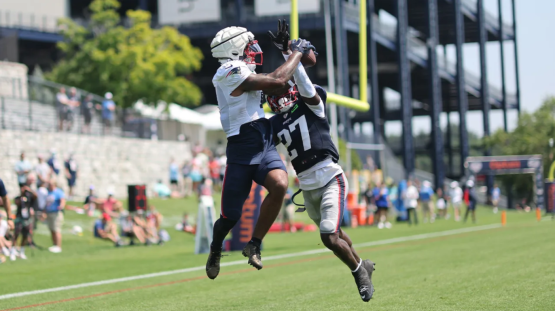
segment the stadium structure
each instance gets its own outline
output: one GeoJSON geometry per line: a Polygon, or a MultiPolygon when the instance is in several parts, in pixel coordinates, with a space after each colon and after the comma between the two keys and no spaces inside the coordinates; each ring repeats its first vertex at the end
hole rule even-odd
{"type": "MultiPolygon", "coordinates": [[[[352,142],[354,124],[367,123],[372,124],[373,136],[358,138],[360,142],[384,143],[386,121],[402,121],[402,142],[400,148],[392,150],[403,159],[404,174],[409,175],[415,170],[415,158],[418,153],[432,157],[434,180],[436,185],[442,185],[445,177],[458,178],[464,173],[464,160],[469,154],[469,146],[466,116],[468,111],[481,111],[483,115],[483,131],[486,136],[490,133],[489,115],[491,110],[502,110],[505,129],[507,129],[507,110],[514,109],[520,111],[518,61],[515,14],[515,0],[498,0],[499,10],[497,18],[484,9],[484,0],[367,0],[367,52],[370,112],[360,113],[340,109],[340,123],[346,126],[341,136],[352,142]],[[508,94],[503,70],[500,90],[491,85],[487,75],[486,42],[513,41],[516,82],[516,94],[508,94]],[[413,116],[429,116],[431,124],[430,144],[415,147],[412,130],[413,116]],[[473,42],[479,46],[481,76],[476,76],[468,72],[464,66],[463,45],[473,42]],[[439,120],[442,113],[455,113],[459,119],[459,137],[455,140],[450,133],[442,133],[439,120]],[[455,46],[456,61],[450,61],[444,52],[448,46],[455,46]],[[400,100],[387,100],[385,94],[387,88],[400,94],[400,100]],[[512,5],[512,16],[504,16],[500,5],[512,5]],[[395,23],[383,21],[382,15],[394,16],[395,23]],[[459,146],[453,146],[452,140],[460,141],[459,146]],[[452,163],[455,155],[460,161],[452,163]]],[[[128,9],[141,9],[150,11],[153,16],[153,26],[172,25],[191,38],[193,44],[203,50],[204,56],[202,71],[196,74],[194,79],[204,93],[204,103],[217,103],[211,79],[219,64],[211,57],[209,45],[215,33],[226,26],[234,25],[246,27],[256,35],[264,52],[264,64],[261,72],[270,72],[282,63],[283,59],[267,39],[266,32],[275,29],[277,18],[289,18],[290,2],[277,0],[204,0],[200,1],[156,0],[120,0],[122,18],[128,9]]],[[[354,97],[358,95],[359,25],[358,17],[359,6],[356,0],[301,0],[299,4],[299,21],[300,37],[310,39],[320,53],[318,66],[308,71],[312,81],[323,86],[329,85],[326,61],[327,51],[325,15],[329,8],[334,36],[333,49],[337,89],[340,94],[354,97]]],[[[61,56],[56,52],[55,43],[61,40],[51,16],[44,16],[44,12],[24,13],[4,8],[0,15],[0,58],[25,64],[31,68],[38,64],[46,70],[61,56]]],[[[62,7],[58,17],[68,17],[87,24],[86,10],[91,0],[56,0],[52,3],[62,7]]],[[[505,68],[504,44],[500,44],[501,67],[505,68]]],[[[376,156],[378,166],[383,165],[376,156]]]]}

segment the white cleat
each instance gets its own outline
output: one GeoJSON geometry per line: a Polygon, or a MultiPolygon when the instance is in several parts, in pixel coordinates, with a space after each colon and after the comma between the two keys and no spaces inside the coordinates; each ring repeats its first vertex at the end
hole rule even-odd
{"type": "Polygon", "coordinates": [[[383,229],[384,227],[384,223],[383,222],[379,222],[378,227],[378,229],[383,229]]]}
{"type": "Polygon", "coordinates": [[[390,229],[391,229],[392,225],[390,222],[386,222],[385,224],[385,228],[390,229]]]}
{"type": "Polygon", "coordinates": [[[49,251],[53,253],[61,253],[62,251],[62,249],[60,247],[56,246],[52,246],[48,248],[49,251]]]}

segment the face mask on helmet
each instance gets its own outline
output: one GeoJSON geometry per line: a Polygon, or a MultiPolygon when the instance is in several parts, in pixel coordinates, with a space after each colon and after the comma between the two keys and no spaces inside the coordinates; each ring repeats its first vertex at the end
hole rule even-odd
{"type": "Polygon", "coordinates": [[[298,92],[295,87],[291,87],[288,92],[282,95],[278,96],[267,96],[267,101],[271,109],[275,113],[284,113],[290,110],[291,108],[297,100],[297,96],[298,92]]]}
{"type": "Polygon", "coordinates": [[[244,62],[248,65],[251,70],[255,69],[257,65],[262,65],[263,63],[263,53],[259,45],[257,40],[252,40],[247,45],[244,51],[245,55],[243,59],[244,62]]]}

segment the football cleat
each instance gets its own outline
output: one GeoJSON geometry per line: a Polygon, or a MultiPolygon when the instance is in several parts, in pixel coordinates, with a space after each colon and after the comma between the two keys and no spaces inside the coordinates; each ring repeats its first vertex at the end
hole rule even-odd
{"type": "Polygon", "coordinates": [[[263,268],[263,265],[261,259],[260,248],[252,243],[250,241],[245,247],[242,252],[243,256],[247,257],[248,259],[248,263],[259,270],[263,268]]]}
{"type": "Polygon", "coordinates": [[[206,266],[206,270],[207,276],[211,279],[215,279],[218,275],[220,271],[220,262],[222,255],[222,249],[220,248],[221,249],[214,251],[211,247],[210,251],[206,266]]]}
{"type": "Polygon", "coordinates": [[[370,295],[372,299],[373,294],[375,291],[375,289],[372,282],[372,275],[375,269],[375,263],[370,260],[367,259],[362,261],[362,266],[366,271],[368,274],[370,282],[371,288],[371,293],[370,295]]]}
{"type": "Polygon", "coordinates": [[[359,267],[358,271],[352,273],[356,283],[358,292],[359,292],[361,299],[365,302],[369,302],[373,295],[373,287],[371,282],[369,278],[369,275],[366,269],[360,269],[359,267]]]}

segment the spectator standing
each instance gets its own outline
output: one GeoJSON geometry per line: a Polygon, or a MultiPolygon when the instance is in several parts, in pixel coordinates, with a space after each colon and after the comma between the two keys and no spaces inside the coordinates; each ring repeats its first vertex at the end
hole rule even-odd
{"type": "Polygon", "coordinates": [[[422,206],[423,220],[426,224],[427,221],[434,222],[435,218],[433,205],[432,198],[434,194],[433,190],[429,181],[424,181],[421,188],[420,193],[420,201],[422,206]]]}
{"type": "Polygon", "coordinates": [[[75,185],[78,174],[78,166],[73,154],[74,153],[70,153],[68,158],[64,163],[65,171],[65,175],[68,182],[69,192],[69,196],[67,197],[71,200],[73,196],[73,189],[75,185]]]}
{"type": "Polygon", "coordinates": [[[493,213],[497,213],[498,211],[498,207],[500,196],[500,189],[496,183],[492,191],[492,199],[493,209],[493,213]]]}
{"type": "Polygon", "coordinates": [[[14,199],[17,209],[16,214],[16,218],[14,222],[14,227],[13,244],[11,249],[10,258],[12,261],[16,260],[17,254],[23,260],[27,259],[25,252],[25,247],[32,238],[31,236],[32,232],[32,222],[37,201],[37,194],[28,186],[26,185],[21,188],[21,194],[14,199]],[[21,235],[21,239],[19,251],[16,251],[17,240],[21,235]]]}
{"type": "Polygon", "coordinates": [[[447,219],[449,218],[449,214],[447,213],[445,197],[444,196],[443,189],[439,187],[436,191],[436,196],[437,198],[436,202],[436,206],[438,210],[438,216],[441,218],[447,219]]]}
{"type": "Polygon", "coordinates": [[[385,228],[390,229],[392,225],[387,219],[389,208],[389,192],[385,184],[386,183],[382,183],[377,187],[378,189],[377,196],[375,196],[375,202],[377,209],[379,223],[378,221],[378,228],[381,229],[385,228]]]}
{"type": "Polygon", "coordinates": [[[49,247],[49,251],[53,253],[62,253],[62,239],[61,228],[64,220],[63,211],[65,207],[66,201],[64,192],[56,186],[56,182],[53,180],[48,183],[48,195],[46,201],[46,208],[45,208],[47,224],[52,236],[53,246],[49,247]]]}
{"type": "Polygon", "coordinates": [[[95,108],[95,105],[92,100],[93,100],[93,96],[90,94],[85,97],[85,98],[82,102],[80,108],[84,121],[84,124],[81,129],[81,133],[91,134],[91,124],[95,108]]]}
{"type": "Polygon", "coordinates": [[[102,114],[104,129],[104,135],[108,134],[108,133],[111,129],[112,124],[114,119],[115,108],[115,104],[113,100],[112,101],[113,95],[110,91],[105,94],[105,98],[102,104],[102,114]]]}
{"type": "Polygon", "coordinates": [[[35,172],[37,176],[37,189],[43,187],[45,187],[45,185],[49,180],[51,176],[52,172],[52,171],[49,165],[44,161],[44,157],[40,154],[38,157],[38,163],[35,167],[35,172]]]}
{"type": "Polygon", "coordinates": [[[68,101],[66,117],[65,122],[66,120],[67,131],[71,130],[71,129],[73,125],[75,115],[75,111],[80,105],[80,101],[76,88],[72,87],[70,90],[68,101]]]}
{"type": "Polygon", "coordinates": [[[57,158],[56,151],[53,149],[50,150],[51,155],[47,162],[47,163],[50,167],[52,171],[55,175],[58,175],[60,171],[61,167],[61,165],[59,159],[57,158]]]}
{"type": "Polygon", "coordinates": [[[218,190],[219,188],[220,190],[220,165],[219,160],[215,157],[211,157],[209,161],[209,165],[210,177],[212,179],[214,186],[216,186],[218,190]]]}
{"type": "Polygon", "coordinates": [[[453,206],[454,214],[455,221],[460,221],[460,211],[463,199],[463,192],[458,182],[454,181],[453,181],[450,186],[451,188],[450,193],[450,197],[451,205],[453,206]]]}
{"type": "Polygon", "coordinates": [[[183,194],[186,198],[187,197],[193,192],[192,184],[192,180],[190,176],[190,174],[192,167],[189,161],[185,161],[181,167],[181,171],[183,179],[183,194]]]}
{"type": "Polygon", "coordinates": [[[179,168],[174,158],[171,158],[169,166],[169,175],[171,191],[176,193],[179,189],[179,181],[178,183],[179,175],[179,168]]]}
{"type": "Polygon", "coordinates": [[[25,159],[25,153],[21,152],[20,156],[20,160],[16,163],[15,168],[15,173],[16,171],[19,187],[24,187],[27,183],[27,178],[32,169],[32,165],[25,159]]]}
{"type": "Polygon", "coordinates": [[[472,180],[468,180],[466,186],[467,186],[468,196],[468,203],[464,219],[465,223],[470,213],[472,218],[473,223],[476,223],[476,214],[475,214],[477,202],[477,197],[476,192],[474,186],[474,181],[472,180]]]}
{"type": "Polygon", "coordinates": [[[9,226],[13,228],[13,223],[11,220],[11,206],[9,197],[3,181],[0,178],[0,197],[1,201],[0,203],[3,205],[6,212],[6,218],[9,226]]]}
{"type": "Polygon", "coordinates": [[[66,126],[66,121],[68,116],[68,112],[70,108],[70,101],[66,93],[65,87],[61,87],[59,91],[56,96],[56,104],[58,112],[59,126],[59,131],[64,131],[64,130],[66,126]]]}
{"type": "Polygon", "coordinates": [[[408,224],[412,226],[412,219],[414,218],[415,225],[419,224],[418,223],[417,214],[416,209],[418,205],[419,193],[418,189],[414,186],[412,181],[410,179],[407,183],[407,188],[404,195],[404,203],[407,213],[408,224]]]}

